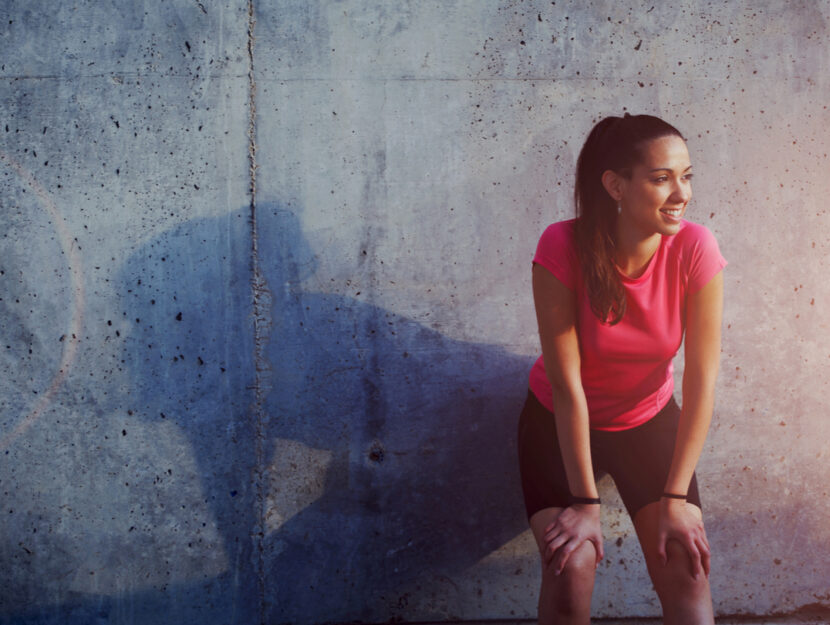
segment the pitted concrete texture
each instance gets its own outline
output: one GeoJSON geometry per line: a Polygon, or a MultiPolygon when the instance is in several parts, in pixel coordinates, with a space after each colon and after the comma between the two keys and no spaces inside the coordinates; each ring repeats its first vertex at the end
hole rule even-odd
{"type": "MultiPolygon", "coordinates": [[[[830,429],[826,413],[830,368],[828,260],[830,256],[830,132],[830,0],[781,3],[768,0],[633,2],[291,0],[3,1],[0,13],[0,623],[81,624],[408,622],[467,622],[533,618],[539,581],[538,555],[524,518],[516,466],[515,427],[538,344],[529,277],[531,255],[546,224],[572,216],[572,173],[583,138],[600,117],[629,111],[661,115],[686,134],[696,172],[689,217],[713,230],[727,259],[723,351],[714,422],[698,470],[713,556],[713,594],[718,615],[763,615],[820,613],[830,607],[830,500],[826,476],[830,429]]],[[[657,617],[660,611],[632,528],[609,478],[600,483],[606,551],[593,597],[599,619],[657,617]]],[[[684,360],[676,360],[678,399],[684,360]]]]}

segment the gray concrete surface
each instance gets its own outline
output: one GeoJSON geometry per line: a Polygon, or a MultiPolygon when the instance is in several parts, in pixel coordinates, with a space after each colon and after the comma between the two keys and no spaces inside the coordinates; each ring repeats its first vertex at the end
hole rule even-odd
{"type": "MultiPolygon", "coordinates": [[[[0,623],[300,623],[528,619],[534,610],[539,568],[520,504],[513,434],[530,364],[538,351],[528,272],[537,237],[549,222],[571,216],[572,169],[582,139],[598,117],[628,111],[661,114],[687,134],[696,174],[690,218],[711,228],[728,260],[722,368],[714,423],[699,468],[713,559],[713,589],[718,614],[817,618],[830,608],[830,507],[826,471],[830,429],[825,413],[830,363],[828,264],[830,2],[772,2],[484,2],[192,0],[149,2],[8,0],[0,6],[0,490],[0,623]]],[[[607,556],[594,593],[597,618],[652,617],[660,614],[630,525],[610,482],[602,482],[607,556]]]]}

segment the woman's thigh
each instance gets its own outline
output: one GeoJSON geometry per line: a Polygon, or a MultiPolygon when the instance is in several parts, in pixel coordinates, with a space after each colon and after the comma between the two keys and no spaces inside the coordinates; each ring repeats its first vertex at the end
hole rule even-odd
{"type": "MultiPolygon", "coordinates": [[[[532,393],[529,393],[518,423],[518,454],[521,482],[528,520],[543,510],[561,510],[570,504],[570,496],[566,473],[559,446],[554,415],[546,409],[532,393]]],[[[544,519],[553,514],[555,518],[559,513],[545,512],[544,519]]]]}
{"type": "MultiPolygon", "coordinates": [[[[610,473],[629,514],[634,519],[642,508],[660,500],[672,463],[680,413],[680,408],[672,398],[655,417],[644,424],[631,429],[618,432],[595,432],[592,438],[592,454],[596,454],[596,461],[599,466],[610,473]]],[[[696,477],[693,473],[686,500],[696,505],[699,513],[700,501],[696,477]]]]}

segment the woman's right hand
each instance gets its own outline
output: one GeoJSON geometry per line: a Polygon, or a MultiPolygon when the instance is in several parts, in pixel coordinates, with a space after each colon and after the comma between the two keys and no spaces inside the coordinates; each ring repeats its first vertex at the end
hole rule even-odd
{"type": "Polygon", "coordinates": [[[595,504],[573,504],[562,511],[553,523],[546,527],[544,536],[545,544],[543,555],[545,566],[552,569],[556,575],[560,574],[564,568],[572,552],[587,540],[594,544],[596,555],[596,567],[604,556],[603,543],[600,520],[600,506],[595,504]]]}

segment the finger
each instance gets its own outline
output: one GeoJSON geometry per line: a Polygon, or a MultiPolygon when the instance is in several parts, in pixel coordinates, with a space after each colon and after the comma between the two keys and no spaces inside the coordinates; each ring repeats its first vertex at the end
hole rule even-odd
{"type": "Polygon", "coordinates": [[[551,567],[551,563],[555,555],[555,551],[552,551],[547,548],[546,547],[542,555],[543,560],[545,568],[551,567]]]}
{"type": "Polygon", "coordinates": [[[554,545],[554,550],[559,548],[573,538],[573,537],[566,533],[562,533],[555,539],[548,544],[554,545]]]}
{"type": "Polygon", "coordinates": [[[571,554],[575,548],[576,541],[571,540],[558,550],[552,564],[555,575],[560,575],[566,564],[571,554]]]}
{"type": "Polygon", "coordinates": [[[562,519],[558,518],[555,523],[551,523],[545,530],[545,538],[552,538],[558,534],[568,531],[568,527],[562,523],[562,519]]]}
{"type": "Polygon", "coordinates": [[[710,551],[708,545],[704,545],[698,544],[699,552],[700,550],[702,568],[707,578],[710,572],[710,551]]]}
{"type": "Polygon", "coordinates": [[[666,536],[663,534],[659,534],[658,537],[657,551],[660,561],[664,567],[667,563],[666,546],[666,536]]]}
{"type": "Polygon", "coordinates": [[[569,537],[563,534],[558,536],[555,540],[549,542],[546,547],[546,551],[552,558],[554,553],[569,541],[569,537]]]}
{"type": "Polygon", "coordinates": [[[556,554],[556,549],[552,548],[550,544],[547,544],[544,549],[542,553],[543,560],[546,568],[551,566],[551,562],[556,554]]]}
{"type": "Polygon", "coordinates": [[[545,542],[549,542],[559,535],[564,531],[562,527],[553,527],[550,531],[546,531],[544,535],[545,542]]]}
{"type": "Polygon", "coordinates": [[[548,541],[557,535],[568,531],[567,525],[563,523],[564,520],[561,514],[556,520],[548,526],[545,530],[544,536],[548,541]]]}
{"type": "Polygon", "coordinates": [[[707,556],[709,555],[711,550],[708,541],[704,535],[700,535],[697,539],[696,543],[701,553],[705,552],[707,556]]]}
{"type": "Polygon", "coordinates": [[[562,531],[563,527],[563,520],[568,517],[565,515],[564,519],[563,516],[567,510],[560,514],[551,522],[545,527],[544,532],[546,534],[551,532],[562,531]]]}
{"type": "Polygon", "coordinates": [[[594,539],[590,539],[595,548],[596,556],[595,567],[598,567],[600,562],[604,556],[604,551],[603,547],[602,540],[594,539]]]}
{"type": "Polygon", "coordinates": [[[556,570],[556,559],[559,555],[560,549],[553,549],[549,547],[546,548],[544,557],[545,563],[545,567],[555,572],[556,570]]]}
{"type": "Polygon", "coordinates": [[[689,554],[691,562],[691,572],[694,578],[698,579],[702,571],[701,555],[695,543],[692,542],[685,546],[689,554]]]}
{"type": "Polygon", "coordinates": [[[703,553],[701,556],[703,571],[706,577],[708,578],[710,573],[710,557],[708,553],[703,553]]]}
{"type": "Polygon", "coordinates": [[[548,542],[545,548],[545,556],[546,564],[550,564],[550,562],[553,558],[558,550],[565,544],[567,543],[570,538],[568,535],[563,533],[558,536],[552,541],[548,542]]]}

